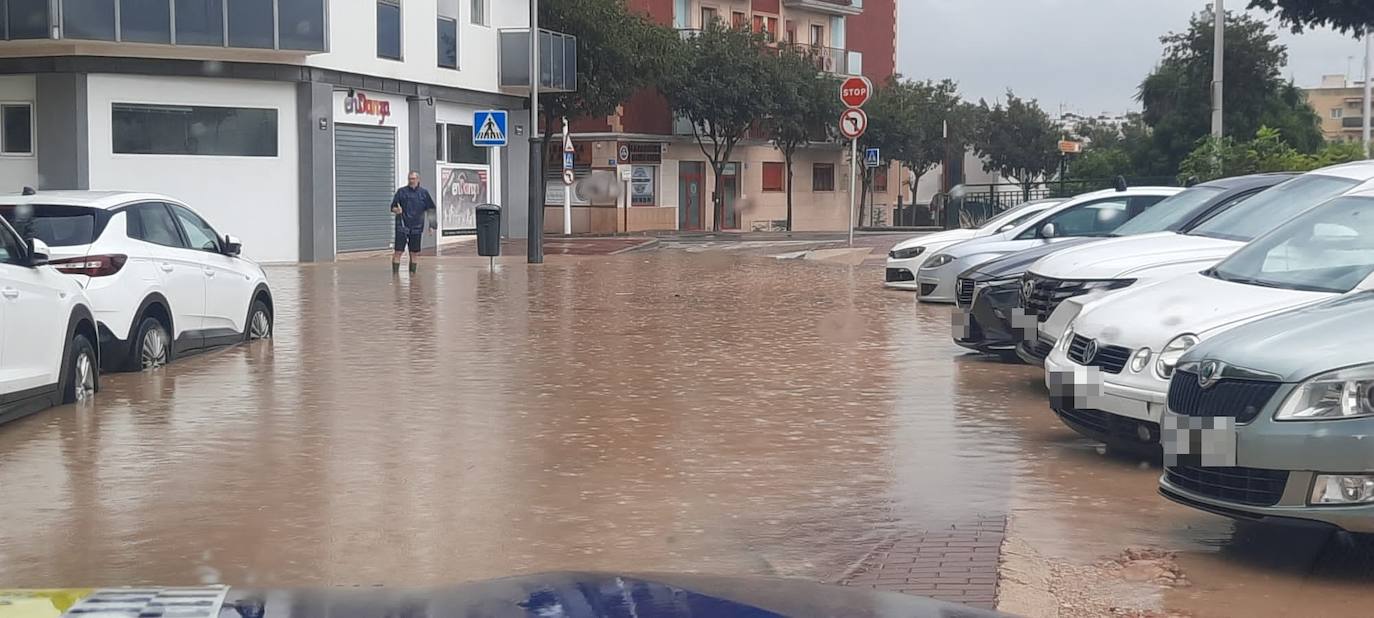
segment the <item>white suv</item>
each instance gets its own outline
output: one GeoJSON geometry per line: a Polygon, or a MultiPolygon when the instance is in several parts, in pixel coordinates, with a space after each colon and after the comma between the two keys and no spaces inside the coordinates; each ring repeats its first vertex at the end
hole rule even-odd
{"type": "Polygon", "coordinates": [[[187,205],[163,195],[137,193],[81,191],[51,191],[19,196],[0,196],[0,214],[14,223],[18,205],[31,206],[33,234],[51,247],[51,263],[57,269],[75,277],[90,297],[99,326],[99,344],[106,369],[140,370],[158,367],[184,353],[271,336],[273,325],[272,295],[261,266],[239,256],[241,245],[233,236],[222,236],[187,205]]]}
{"type": "Polygon", "coordinates": [[[0,423],[58,404],[85,401],[98,389],[98,354],[95,348],[97,328],[90,306],[80,286],[69,278],[46,265],[48,249],[40,239],[28,244],[7,224],[0,220],[0,423]]]}

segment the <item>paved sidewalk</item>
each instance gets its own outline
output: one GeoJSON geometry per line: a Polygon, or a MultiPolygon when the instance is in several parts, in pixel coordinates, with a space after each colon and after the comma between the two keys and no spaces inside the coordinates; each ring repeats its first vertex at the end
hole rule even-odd
{"type": "Polygon", "coordinates": [[[988,517],[942,530],[932,530],[900,538],[876,549],[851,572],[841,577],[840,584],[930,597],[938,600],[955,602],[993,610],[996,600],[1000,550],[1006,531],[1006,517],[988,517]]]}

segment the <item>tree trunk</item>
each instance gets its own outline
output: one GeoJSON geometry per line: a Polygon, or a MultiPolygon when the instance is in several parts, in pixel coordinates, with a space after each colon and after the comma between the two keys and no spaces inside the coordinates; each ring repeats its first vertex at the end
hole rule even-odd
{"type": "Polygon", "coordinates": [[[786,232],[793,232],[793,154],[789,151],[784,151],[786,174],[786,232]]]}
{"type": "Polygon", "coordinates": [[[855,227],[863,227],[862,223],[866,220],[865,216],[868,192],[868,186],[870,175],[866,168],[860,167],[860,174],[853,180],[856,182],[861,182],[858,209],[858,217],[856,222],[852,222],[855,227]]]}
{"type": "Polygon", "coordinates": [[[722,192],[722,181],[724,164],[717,160],[712,160],[711,163],[713,175],[713,187],[712,196],[713,212],[712,231],[719,232],[722,230],[722,221],[724,214],[724,196],[722,192]]]}

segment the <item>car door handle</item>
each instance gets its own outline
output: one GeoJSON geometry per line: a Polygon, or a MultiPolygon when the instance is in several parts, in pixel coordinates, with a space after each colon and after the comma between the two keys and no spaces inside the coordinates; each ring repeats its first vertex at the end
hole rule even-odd
{"type": "Polygon", "coordinates": [[[7,287],[0,291],[0,295],[2,295],[6,298],[13,299],[18,298],[19,294],[19,290],[11,287],[7,287]]]}
{"type": "Polygon", "coordinates": [[[174,270],[174,266],[172,264],[163,262],[160,265],[161,270],[165,272],[171,272],[174,270]]]}

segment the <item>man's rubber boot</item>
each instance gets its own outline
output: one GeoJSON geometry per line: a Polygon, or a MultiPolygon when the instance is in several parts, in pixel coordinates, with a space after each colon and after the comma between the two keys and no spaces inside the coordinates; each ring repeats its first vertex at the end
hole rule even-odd
{"type": "Polygon", "coordinates": [[[418,266],[415,262],[411,262],[409,265],[409,273],[414,275],[417,271],[417,266],[418,266]]]}

